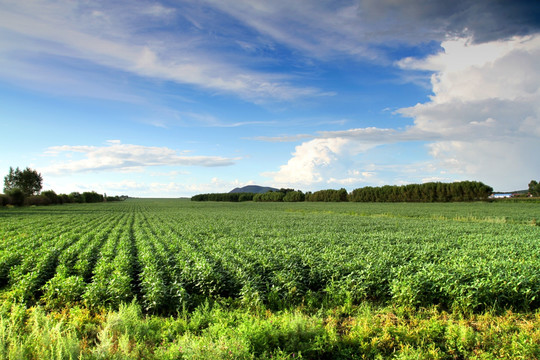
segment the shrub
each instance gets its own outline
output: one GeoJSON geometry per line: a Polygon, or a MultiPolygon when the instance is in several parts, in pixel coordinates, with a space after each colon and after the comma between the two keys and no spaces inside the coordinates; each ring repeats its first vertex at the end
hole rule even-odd
{"type": "Polygon", "coordinates": [[[48,199],[50,204],[57,204],[61,203],[59,196],[52,190],[42,191],[41,195],[47,198],[48,199]]]}
{"type": "Polygon", "coordinates": [[[0,194],[0,206],[5,206],[9,204],[10,204],[10,197],[4,194],[0,194]]]}
{"type": "Polygon", "coordinates": [[[270,191],[268,192],[254,195],[253,200],[253,201],[264,202],[282,202],[285,195],[283,192],[276,192],[270,191]]]}
{"type": "Polygon", "coordinates": [[[252,201],[253,199],[254,194],[252,193],[241,193],[238,200],[239,202],[248,201],[252,201]]]}
{"type": "Polygon", "coordinates": [[[30,206],[38,206],[47,205],[51,204],[49,198],[43,195],[34,195],[28,197],[24,200],[24,204],[30,206]]]}
{"type": "Polygon", "coordinates": [[[17,206],[22,206],[24,203],[25,198],[24,194],[22,190],[17,188],[15,188],[6,192],[6,194],[10,199],[10,204],[17,206]]]}
{"type": "Polygon", "coordinates": [[[339,190],[329,189],[325,190],[321,190],[311,193],[306,194],[306,201],[314,201],[331,202],[335,202],[348,201],[348,195],[346,189],[343,188],[339,190]]]}
{"type": "Polygon", "coordinates": [[[73,192],[69,194],[69,196],[70,202],[75,203],[84,203],[85,201],[84,196],[78,192],[73,192]]]}
{"type": "Polygon", "coordinates": [[[300,191],[289,191],[291,192],[287,192],[283,199],[284,202],[301,202],[305,200],[305,194],[300,191]]]}
{"type": "Polygon", "coordinates": [[[104,198],[103,195],[99,194],[94,191],[90,192],[83,192],[82,196],[84,200],[84,202],[88,203],[92,203],[103,202],[104,198]]]}
{"type": "Polygon", "coordinates": [[[58,197],[61,204],[71,203],[72,201],[72,200],[69,195],[65,194],[59,194],[58,197]]]}

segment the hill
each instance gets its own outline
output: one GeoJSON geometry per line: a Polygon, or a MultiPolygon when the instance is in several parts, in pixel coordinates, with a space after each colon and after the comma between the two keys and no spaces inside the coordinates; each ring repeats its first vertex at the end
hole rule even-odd
{"type": "Polygon", "coordinates": [[[235,188],[228,193],[265,193],[269,191],[276,191],[280,190],[275,188],[269,187],[264,187],[256,185],[250,185],[239,188],[235,188]]]}
{"type": "Polygon", "coordinates": [[[517,194],[528,194],[529,192],[530,191],[526,189],[524,190],[520,190],[504,192],[492,192],[495,194],[502,194],[506,193],[517,194]]]}

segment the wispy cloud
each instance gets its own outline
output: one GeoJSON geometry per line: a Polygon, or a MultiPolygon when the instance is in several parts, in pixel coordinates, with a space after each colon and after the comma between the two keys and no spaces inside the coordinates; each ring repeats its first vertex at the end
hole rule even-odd
{"type": "Polygon", "coordinates": [[[383,143],[391,143],[407,141],[422,141],[435,140],[442,137],[439,133],[431,131],[425,131],[412,126],[402,130],[389,128],[366,127],[368,128],[356,128],[343,130],[327,131],[319,131],[314,134],[307,134],[287,135],[271,137],[260,136],[252,138],[254,140],[272,142],[295,142],[308,139],[331,139],[336,138],[349,139],[366,143],[382,144],[383,143]]]}
{"type": "MultiPolygon", "coordinates": [[[[373,1],[315,2],[307,0],[289,1],[233,0],[207,0],[200,2],[185,1],[163,4],[153,1],[122,2],[83,2],[38,0],[30,2],[5,0],[0,11],[1,76],[14,79],[23,79],[35,86],[44,86],[47,82],[57,84],[58,91],[69,86],[68,80],[98,85],[76,70],[78,62],[154,79],[158,79],[197,87],[206,91],[235,95],[253,102],[274,101],[289,101],[306,97],[333,96],[335,92],[301,84],[296,74],[270,70],[269,64],[278,64],[283,53],[290,62],[307,63],[316,58],[323,60],[346,56],[364,60],[391,63],[381,44],[418,44],[432,40],[441,40],[450,34],[469,34],[476,41],[486,41],[540,31],[532,2],[514,1],[503,5],[487,0],[474,1],[430,2],[420,0],[404,3],[392,1],[373,1]],[[288,56],[303,53],[303,58],[288,56]]],[[[86,94],[99,96],[100,90],[91,91],[92,87],[72,86],[68,88],[86,88],[86,94]]]]}
{"type": "MultiPolygon", "coordinates": [[[[2,46],[3,61],[11,69],[15,66],[23,66],[33,74],[39,74],[46,57],[67,62],[84,61],[100,66],[149,78],[161,79],[194,86],[216,92],[231,93],[252,101],[259,101],[266,99],[287,101],[306,96],[326,96],[318,88],[295,85],[292,77],[284,74],[254,70],[248,59],[231,59],[223,49],[213,48],[204,32],[191,30],[185,18],[194,10],[186,3],[181,5],[187,14],[155,3],[145,2],[125,3],[120,6],[101,7],[99,3],[82,4],[64,1],[55,2],[43,0],[30,3],[20,2],[10,2],[0,10],[0,31],[3,35],[2,46]],[[178,26],[183,26],[183,31],[156,31],[144,26],[148,17],[156,17],[165,22],[173,16],[178,26]]],[[[16,74],[5,72],[1,75],[15,77],[16,74]]],[[[55,70],[54,64],[48,63],[55,70]]],[[[46,70],[42,76],[48,75],[46,70]]]]}
{"type": "Polygon", "coordinates": [[[494,2],[490,0],[480,0],[476,1],[458,0],[449,2],[418,0],[403,2],[387,0],[337,1],[320,1],[298,0],[293,3],[285,0],[266,1],[262,0],[204,0],[208,4],[217,8],[277,42],[302,51],[311,56],[326,58],[346,54],[362,59],[376,60],[387,59],[381,44],[418,44],[432,40],[441,41],[450,36],[471,36],[475,42],[485,42],[538,32],[540,28],[537,18],[538,12],[536,5],[530,1],[494,2]]]}
{"type": "Polygon", "coordinates": [[[180,154],[175,150],[164,147],[155,147],[127,144],[121,144],[118,140],[110,141],[106,146],[86,146],[82,145],[76,146],[66,145],[49,147],[45,153],[56,158],[62,156],[61,160],[44,169],[44,173],[59,174],[86,172],[115,171],[121,172],[132,171],[142,171],[145,167],[166,166],[193,166],[212,167],[233,165],[239,158],[227,158],[219,156],[188,156],[180,154]],[[75,157],[83,155],[81,159],[70,159],[75,157]]]}
{"type": "Polygon", "coordinates": [[[296,135],[286,135],[270,137],[266,136],[258,136],[251,138],[252,140],[270,142],[296,142],[302,140],[315,138],[316,136],[309,134],[298,134],[296,135]]]}
{"type": "Polygon", "coordinates": [[[275,122],[269,121],[225,121],[213,115],[209,114],[189,112],[180,112],[179,115],[181,123],[191,125],[196,124],[203,127],[230,128],[252,125],[267,125],[275,122]]]}

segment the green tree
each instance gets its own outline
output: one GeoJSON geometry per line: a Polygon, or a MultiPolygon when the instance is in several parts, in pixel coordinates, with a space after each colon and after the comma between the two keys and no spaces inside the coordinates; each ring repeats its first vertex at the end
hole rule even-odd
{"type": "Polygon", "coordinates": [[[4,192],[9,196],[10,200],[11,205],[22,206],[24,203],[25,197],[22,191],[18,188],[14,188],[4,192]]]}
{"type": "MultiPolygon", "coordinates": [[[[4,178],[4,192],[8,192],[13,189],[17,188],[17,183],[16,185],[17,180],[17,176],[15,170],[11,167],[10,166],[9,173],[4,178]]],[[[19,171],[18,167],[16,171],[19,171]]]]}
{"type": "Polygon", "coordinates": [[[28,167],[22,171],[18,167],[14,170],[11,166],[9,172],[4,178],[4,192],[8,193],[16,189],[20,189],[25,197],[39,194],[42,188],[42,184],[43,180],[41,174],[36,171],[29,168],[28,167]]]}
{"type": "Polygon", "coordinates": [[[529,186],[529,193],[533,196],[540,196],[540,185],[537,181],[533,180],[531,180],[531,181],[528,186],[529,186]]]}
{"type": "Polygon", "coordinates": [[[303,191],[297,190],[299,191],[288,191],[285,195],[283,199],[284,202],[301,202],[305,200],[305,195],[301,192],[303,191]]]}
{"type": "Polygon", "coordinates": [[[47,198],[48,199],[50,204],[57,204],[61,203],[61,201],[58,195],[52,190],[42,191],[41,195],[47,198]]]}
{"type": "Polygon", "coordinates": [[[90,192],[83,192],[82,195],[83,199],[84,197],[84,202],[88,203],[92,203],[103,202],[103,195],[99,194],[94,191],[90,192]]]}
{"type": "Polygon", "coordinates": [[[85,201],[84,197],[78,192],[73,192],[68,195],[70,200],[70,202],[75,203],[84,203],[85,201]]]}

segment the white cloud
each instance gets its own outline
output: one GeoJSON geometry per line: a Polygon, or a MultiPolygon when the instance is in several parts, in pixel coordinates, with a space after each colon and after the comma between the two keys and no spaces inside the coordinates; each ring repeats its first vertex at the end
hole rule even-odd
{"type": "MultiPolygon", "coordinates": [[[[307,185],[312,185],[326,182],[335,183],[350,183],[352,178],[348,176],[345,178],[336,178],[336,176],[350,174],[351,159],[357,154],[367,150],[375,146],[374,144],[363,144],[357,143],[345,138],[336,137],[327,139],[314,139],[304,143],[296,147],[292,157],[286,165],[281,165],[279,171],[263,173],[262,176],[268,177],[272,177],[274,182],[280,186],[307,185]]],[[[360,174],[353,172],[354,176],[360,174]]]]}
{"type": "Polygon", "coordinates": [[[529,180],[536,177],[540,171],[540,165],[536,159],[536,154],[540,153],[540,59],[540,35],[525,37],[516,37],[506,41],[498,41],[482,44],[472,44],[466,40],[452,40],[441,44],[445,51],[422,60],[407,60],[399,65],[422,70],[436,69],[436,73],[432,76],[433,94],[430,102],[398,110],[401,114],[414,118],[414,130],[437,133],[441,141],[430,144],[430,154],[439,162],[438,166],[452,173],[484,181],[498,189],[510,190],[524,187],[529,180]]]}
{"type": "MultiPolygon", "coordinates": [[[[30,2],[7,2],[0,10],[0,56],[0,76],[41,88],[51,83],[70,88],[81,88],[68,85],[84,82],[92,84],[87,75],[75,66],[61,66],[75,60],[141,76],[166,80],[195,86],[213,91],[236,94],[241,97],[255,101],[267,99],[280,100],[291,100],[299,97],[326,95],[315,88],[291,85],[292,78],[284,74],[251,70],[246,59],[244,64],[237,58],[233,61],[213,47],[209,38],[189,31],[157,32],[146,24],[155,24],[156,16],[161,21],[166,21],[175,14],[179,14],[175,19],[180,25],[183,12],[153,3],[140,2],[124,3],[120,6],[111,3],[105,8],[98,3],[81,4],[67,1],[55,2],[43,0],[30,2]],[[17,68],[24,71],[12,71],[17,68]]],[[[86,94],[95,86],[95,96],[101,97],[98,85],[86,85],[86,94]]],[[[186,18],[192,10],[184,3],[186,18]]],[[[116,98],[121,98],[121,94],[115,94],[116,98]]]]}
{"type": "MultiPolygon", "coordinates": [[[[61,88],[102,97],[104,91],[117,99],[133,97],[112,90],[98,81],[92,82],[81,69],[75,70],[81,61],[87,69],[88,64],[147,77],[191,85],[215,92],[232,93],[255,102],[270,100],[291,100],[301,97],[324,96],[333,94],[314,87],[295,85],[296,78],[291,75],[255,69],[259,67],[268,69],[268,57],[256,55],[258,48],[274,50],[278,45],[313,57],[327,58],[348,56],[382,62],[388,57],[385,48],[404,43],[413,44],[443,39],[448,32],[459,33],[465,28],[485,39],[490,35],[505,38],[514,34],[531,33],[537,26],[537,21],[531,23],[530,6],[508,4],[493,6],[491,1],[460,2],[450,5],[420,1],[401,3],[393,1],[352,1],[326,2],[303,0],[294,1],[217,0],[168,2],[165,6],[154,1],[114,2],[83,2],[60,0],[10,1],[3,1],[0,11],[0,73],[2,77],[44,88],[50,93],[52,83],[61,88]],[[247,50],[239,54],[238,47],[247,50]]],[[[477,50],[478,58],[496,56],[488,46],[477,50]]],[[[471,64],[456,55],[451,63],[467,67],[471,64]]],[[[447,51],[453,52],[452,46],[459,49],[461,45],[447,42],[447,51]]],[[[431,61],[429,69],[439,71],[438,63],[431,61]]],[[[409,60],[410,67],[415,61],[409,60]]]]}
{"type": "Polygon", "coordinates": [[[177,151],[166,147],[156,147],[128,144],[122,144],[117,140],[108,141],[108,146],[74,146],[66,145],[49,147],[45,154],[57,157],[64,154],[65,158],[44,169],[44,173],[57,174],[105,171],[142,171],[145,167],[156,166],[200,166],[207,167],[232,165],[237,159],[214,156],[191,156],[179,155],[177,151]],[[80,159],[72,160],[71,157],[81,157],[80,159]]]}
{"type": "Polygon", "coordinates": [[[528,99],[532,96],[537,96],[538,87],[540,83],[540,75],[537,57],[540,50],[540,36],[530,36],[526,37],[516,37],[506,41],[497,41],[481,44],[472,44],[469,39],[459,39],[444,41],[441,46],[444,51],[420,60],[408,58],[396,63],[402,68],[409,69],[435,71],[432,77],[432,86],[434,95],[431,97],[432,103],[441,104],[459,100],[467,102],[490,99],[509,100],[528,99]]]}
{"type": "Polygon", "coordinates": [[[383,128],[369,127],[367,128],[356,128],[344,130],[330,131],[320,131],[315,135],[305,134],[289,135],[272,137],[260,136],[252,138],[254,140],[272,142],[294,142],[306,139],[331,139],[336,138],[351,139],[357,141],[361,141],[367,144],[392,143],[392,142],[409,141],[424,140],[436,137],[438,135],[427,131],[420,131],[415,128],[410,128],[404,131],[388,128],[383,128]]]}
{"type": "Polygon", "coordinates": [[[364,58],[374,59],[380,54],[369,46],[369,36],[373,34],[364,26],[359,15],[359,4],[342,4],[307,1],[296,1],[292,3],[288,1],[226,1],[206,0],[205,2],[219,9],[262,34],[279,43],[313,56],[324,58],[335,55],[335,53],[352,55],[364,58]]]}
{"type": "MultiPolygon", "coordinates": [[[[299,183],[310,184],[327,182],[342,183],[355,183],[355,177],[346,176],[351,166],[357,166],[358,153],[367,158],[375,146],[404,142],[428,142],[427,150],[433,161],[429,164],[412,164],[409,168],[414,169],[416,179],[466,179],[482,181],[498,189],[512,190],[525,187],[529,180],[537,178],[540,171],[537,155],[540,151],[540,45],[540,35],[476,44],[466,39],[448,40],[441,45],[446,50],[423,59],[408,59],[398,62],[399,66],[407,69],[435,71],[432,77],[433,94],[428,102],[397,110],[398,114],[414,119],[414,124],[402,130],[375,128],[366,128],[321,132],[297,147],[291,159],[276,172],[264,174],[281,183],[299,183]]],[[[385,183],[402,183],[411,178],[406,165],[398,171],[394,171],[385,183]]],[[[309,135],[283,137],[283,140],[298,140],[309,138],[309,135]]],[[[375,164],[374,168],[378,172],[384,168],[384,164],[375,164]]],[[[260,140],[279,141],[280,137],[260,140]]],[[[358,182],[366,179],[359,177],[358,182]]]]}

